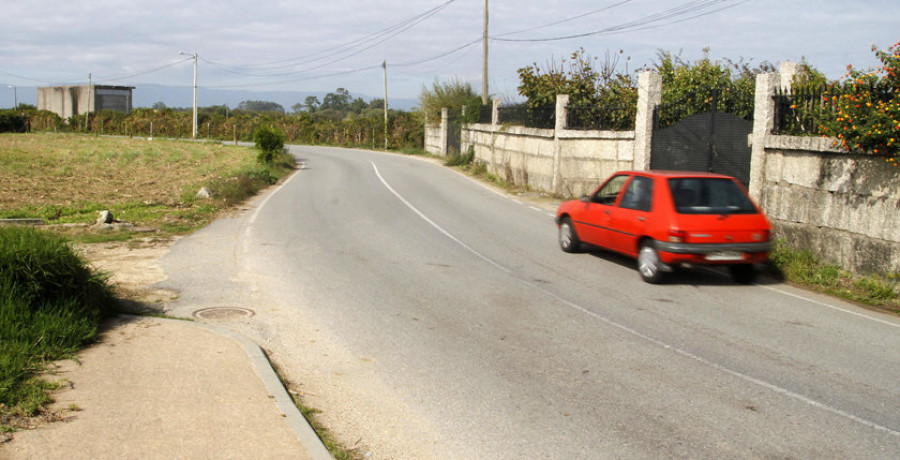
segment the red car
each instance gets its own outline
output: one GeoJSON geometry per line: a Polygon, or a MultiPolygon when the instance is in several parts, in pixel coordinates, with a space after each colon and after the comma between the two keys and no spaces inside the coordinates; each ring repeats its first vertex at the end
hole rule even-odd
{"type": "Polygon", "coordinates": [[[771,248],[771,227],[763,213],[753,202],[740,182],[729,176],[707,173],[660,171],[625,171],[614,174],[591,195],[562,203],[557,211],[558,238],[562,251],[579,252],[586,245],[600,247],[636,258],[638,271],[645,282],[659,283],[674,265],[728,265],[733,279],[741,283],[753,283],[757,274],[754,264],[766,261],[771,248]]]}

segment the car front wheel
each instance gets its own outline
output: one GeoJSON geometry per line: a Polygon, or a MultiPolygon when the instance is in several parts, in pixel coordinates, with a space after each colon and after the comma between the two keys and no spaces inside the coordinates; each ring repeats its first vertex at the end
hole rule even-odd
{"type": "Polygon", "coordinates": [[[661,282],[663,276],[662,263],[658,253],[652,240],[642,243],[638,254],[637,263],[638,270],[643,280],[648,283],[657,284],[661,282]]]}
{"type": "Polygon", "coordinates": [[[579,238],[570,219],[567,217],[561,220],[558,231],[558,239],[560,247],[564,252],[571,253],[581,252],[581,243],[579,238]]]}

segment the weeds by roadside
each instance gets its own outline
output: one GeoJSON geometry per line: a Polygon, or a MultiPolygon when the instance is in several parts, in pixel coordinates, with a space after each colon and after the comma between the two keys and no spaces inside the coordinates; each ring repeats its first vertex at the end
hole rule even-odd
{"type": "Polygon", "coordinates": [[[838,267],[820,261],[811,251],[792,249],[782,241],[776,241],[775,246],[770,256],[770,266],[774,275],[787,282],[795,284],[820,292],[855,302],[862,305],[889,311],[900,314],[900,295],[897,291],[897,277],[885,276],[874,276],[860,277],[838,267]]]}
{"type": "Polygon", "coordinates": [[[47,233],[19,227],[0,227],[0,341],[3,345],[0,349],[0,429],[10,430],[16,419],[36,416],[50,399],[47,392],[56,386],[37,377],[49,361],[73,357],[80,347],[94,339],[101,320],[115,309],[116,302],[104,277],[91,272],[84,261],[74,253],[63,238],[47,233]]]}

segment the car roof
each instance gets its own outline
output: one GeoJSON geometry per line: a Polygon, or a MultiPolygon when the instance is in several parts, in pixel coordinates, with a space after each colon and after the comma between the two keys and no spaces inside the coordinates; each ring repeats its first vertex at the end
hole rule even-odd
{"type": "Polygon", "coordinates": [[[717,178],[734,179],[734,177],[726,175],[715,173],[702,172],[682,171],[656,170],[645,170],[641,171],[635,170],[629,171],[621,171],[615,174],[641,175],[645,176],[665,178],[685,178],[689,177],[696,178],[717,178]]]}

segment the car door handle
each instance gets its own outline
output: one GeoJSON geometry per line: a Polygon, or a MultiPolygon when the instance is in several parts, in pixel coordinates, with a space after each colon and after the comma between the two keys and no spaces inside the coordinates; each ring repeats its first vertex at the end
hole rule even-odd
{"type": "Polygon", "coordinates": [[[642,221],[642,222],[645,221],[645,217],[641,216],[642,217],[638,217],[637,220],[642,221]]]}

